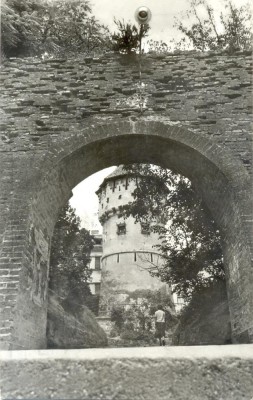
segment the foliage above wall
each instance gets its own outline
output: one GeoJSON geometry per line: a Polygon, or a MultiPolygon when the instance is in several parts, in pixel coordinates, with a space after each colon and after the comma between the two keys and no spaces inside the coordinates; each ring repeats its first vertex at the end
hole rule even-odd
{"type": "Polygon", "coordinates": [[[106,48],[109,41],[109,32],[108,28],[98,22],[92,12],[89,1],[85,0],[56,0],[52,2],[48,0],[6,0],[2,7],[2,50],[5,56],[12,56],[19,57],[36,55],[41,56],[44,52],[58,56],[62,56],[68,54],[88,53],[92,51],[100,51],[106,48]]]}
{"type": "Polygon", "coordinates": [[[137,53],[141,51],[141,43],[143,38],[147,36],[150,28],[149,25],[143,25],[139,28],[129,23],[125,23],[124,19],[123,21],[114,19],[115,25],[116,23],[117,31],[111,36],[112,42],[112,48],[113,50],[124,54],[137,53]]]}
{"type": "Polygon", "coordinates": [[[233,53],[238,50],[247,50],[252,49],[252,19],[251,8],[249,4],[244,6],[237,6],[230,0],[226,0],[225,5],[226,12],[218,14],[212,6],[210,1],[206,0],[190,0],[188,10],[175,19],[175,27],[183,34],[183,38],[173,44],[178,48],[184,48],[182,49],[193,48],[201,51],[214,50],[224,50],[233,53]]]}
{"type": "MultiPolygon", "coordinates": [[[[116,51],[124,54],[139,53],[141,48],[140,44],[143,38],[147,37],[150,29],[148,25],[142,25],[138,27],[130,22],[121,21],[114,18],[115,26],[115,32],[110,32],[108,28],[99,22],[93,14],[90,0],[6,0],[2,5],[1,25],[2,39],[2,52],[5,57],[48,56],[64,56],[94,53],[102,53],[108,51],[116,51]]],[[[229,0],[226,3],[226,12],[218,15],[206,0],[190,0],[189,9],[182,15],[175,19],[175,26],[181,33],[182,38],[176,41],[168,39],[167,43],[157,40],[153,40],[151,34],[144,50],[159,53],[181,49],[185,50],[192,49],[203,51],[210,50],[225,50],[231,53],[241,50],[248,50],[252,48],[252,38],[250,6],[238,7],[229,0]]]]}

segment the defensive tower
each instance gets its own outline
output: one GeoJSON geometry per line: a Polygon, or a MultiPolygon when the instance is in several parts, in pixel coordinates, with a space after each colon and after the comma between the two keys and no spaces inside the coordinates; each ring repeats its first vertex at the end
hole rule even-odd
{"type": "Polygon", "coordinates": [[[114,172],[104,179],[97,192],[99,199],[99,218],[103,228],[103,251],[101,263],[102,272],[100,298],[100,315],[107,314],[115,303],[124,305],[128,304],[128,295],[134,291],[148,289],[154,291],[158,289],[168,293],[170,291],[167,285],[163,283],[157,278],[150,276],[149,269],[154,265],[161,266],[164,261],[155,246],[159,241],[158,234],[154,233],[146,222],[141,223],[135,221],[134,217],[130,216],[126,219],[119,216],[120,207],[134,200],[132,194],[133,194],[137,180],[142,178],[129,175],[123,166],[119,166],[114,172]]]}

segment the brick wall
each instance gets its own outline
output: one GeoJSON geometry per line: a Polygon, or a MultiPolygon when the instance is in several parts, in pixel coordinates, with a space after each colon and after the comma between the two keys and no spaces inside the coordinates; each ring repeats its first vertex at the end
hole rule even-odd
{"type": "Polygon", "coordinates": [[[240,53],[234,56],[215,54],[186,53],[174,55],[158,56],[147,55],[141,60],[142,82],[140,87],[139,75],[140,61],[138,56],[130,57],[110,54],[95,58],[84,57],[74,60],[47,59],[14,59],[6,61],[2,68],[1,151],[0,233],[1,241],[0,277],[1,319],[3,325],[0,331],[3,348],[43,348],[45,344],[45,330],[46,326],[48,263],[50,251],[50,241],[59,208],[70,198],[72,188],[87,176],[107,166],[132,162],[152,162],[168,167],[189,177],[206,202],[223,233],[225,262],[227,270],[227,284],[234,340],[244,342],[253,341],[252,300],[253,287],[251,266],[252,242],[251,169],[252,158],[251,145],[252,135],[250,125],[251,117],[250,54],[240,53]]]}

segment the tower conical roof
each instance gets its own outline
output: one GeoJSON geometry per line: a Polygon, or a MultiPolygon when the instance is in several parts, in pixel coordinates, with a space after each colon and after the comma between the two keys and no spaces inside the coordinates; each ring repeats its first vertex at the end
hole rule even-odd
{"type": "Polygon", "coordinates": [[[119,166],[110,174],[104,179],[106,180],[110,180],[112,178],[124,176],[128,174],[124,167],[124,165],[121,165],[119,166]]]}
{"type": "Polygon", "coordinates": [[[131,174],[124,169],[124,165],[120,165],[110,174],[106,177],[105,177],[103,181],[99,187],[99,188],[96,192],[97,194],[100,190],[100,189],[104,187],[108,181],[113,180],[116,178],[128,176],[131,174]]]}

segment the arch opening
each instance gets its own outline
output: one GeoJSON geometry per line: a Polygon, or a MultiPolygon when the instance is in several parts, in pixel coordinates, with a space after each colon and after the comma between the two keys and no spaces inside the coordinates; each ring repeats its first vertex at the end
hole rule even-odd
{"type": "MultiPolygon", "coordinates": [[[[196,143],[190,145],[191,139],[187,133],[186,140],[180,130],[153,123],[148,128],[148,124],[139,124],[138,128],[130,124],[119,133],[120,126],[113,127],[109,126],[101,131],[101,138],[86,144],[81,141],[74,150],[65,149],[65,155],[49,171],[43,169],[43,177],[38,184],[34,194],[28,220],[29,236],[26,250],[30,256],[25,260],[21,273],[22,289],[19,293],[19,300],[22,300],[22,309],[29,309],[29,315],[19,312],[14,329],[14,337],[16,341],[23,342],[19,330],[20,324],[28,326],[29,336],[29,348],[38,348],[45,347],[45,337],[47,302],[47,290],[48,264],[50,249],[50,243],[59,210],[71,197],[71,190],[80,182],[93,173],[112,165],[135,163],[150,163],[162,166],[189,178],[209,209],[222,234],[227,286],[233,336],[235,342],[248,342],[252,340],[251,334],[253,321],[249,311],[252,301],[251,287],[252,283],[249,266],[250,255],[242,225],[241,218],[243,201],[239,201],[235,188],[241,187],[245,184],[242,179],[238,182],[236,170],[233,175],[225,161],[223,167],[220,163],[220,154],[215,158],[215,146],[208,140],[200,142],[198,151],[196,143]],[[29,294],[23,288],[30,287],[29,294]]],[[[24,339],[22,346],[27,347],[24,339]]]]}
{"type": "MultiPolygon", "coordinates": [[[[95,235],[94,239],[101,240],[101,250],[96,246],[92,249],[90,266],[92,278],[88,285],[92,290],[92,294],[83,295],[85,291],[85,283],[76,282],[74,290],[70,284],[66,291],[65,278],[69,276],[69,268],[62,269],[62,265],[55,260],[50,266],[49,295],[48,347],[59,346],[58,336],[52,334],[54,330],[63,331],[58,329],[59,319],[51,310],[53,298],[68,312],[66,300],[70,299],[75,310],[71,311],[76,315],[77,304],[83,303],[83,311],[78,319],[82,321],[86,305],[95,314],[98,322],[106,331],[110,347],[158,345],[155,339],[154,313],[158,304],[162,303],[166,311],[166,344],[219,344],[228,343],[231,338],[229,316],[222,270],[215,268],[216,284],[212,284],[207,273],[201,278],[202,285],[208,281],[209,293],[206,288],[201,298],[195,304],[203,315],[211,315],[208,321],[199,321],[195,328],[202,326],[199,333],[186,334],[190,321],[195,319],[192,306],[183,312],[189,322],[175,330],[179,320],[185,321],[178,314],[182,307],[182,297],[171,293],[171,289],[158,278],[151,277],[149,271],[160,271],[162,260],[155,245],[158,239],[148,223],[139,223],[129,216],[126,220],[117,214],[116,210],[133,199],[131,194],[135,187],[136,179],[128,177],[126,170],[121,167],[103,170],[84,181],[73,190],[74,195],[70,200],[70,205],[79,210],[78,216],[84,218],[82,227],[91,229],[90,234],[95,235]],[[93,230],[100,227],[90,221],[82,207],[87,198],[89,211],[93,216],[99,211],[102,225],[99,232],[93,230]],[[101,255],[101,265],[100,272],[96,271],[94,256],[101,255]],[[91,211],[89,202],[96,203],[95,191],[100,199],[91,211]],[[81,296],[75,289],[82,286],[81,296]],[[66,271],[58,278],[58,270],[66,271]],[[204,307],[203,296],[209,299],[204,307]],[[210,310],[210,297],[214,300],[210,310]],[[219,274],[220,283],[216,281],[219,274]],[[99,293],[95,289],[99,285],[99,293]]],[[[62,239],[57,242],[62,224],[62,213],[57,222],[53,238],[52,251],[57,252],[62,239]]],[[[205,236],[207,232],[203,226],[202,215],[197,214],[197,219],[191,205],[186,215],[199,223],[200,232],[205,236]]],[[[72,335],[65,335],[61,345],[71,349],[73,338],[78,338],[78,332],[74,331],[72,335]]],[[[219,246],[215,233],[212,229],[214,225],[208,213],[205,217],[205,222],[211,229],[211,244],[214,239],[218,250],[219,246]]],[[[195,237],[194,244],[199,243],[199,235],[186,224],[185,229],[195,237]]],[[[150,166],[154,172],[153,166],[140,164],[141,171],[148,173],[150,166]]],[[[174,200],[174,211],[171,216],[177,225],[174,214],[178,215],[178,206],[174,200]]],[[[80,345],[92,347],[92,343],[85,342],[83,337],[79,337],[80,345]]],[[[183,260],[173,256],[171,262],[181,265],[183,260]]],[[[173,238],[177,244],[181,243],[178,230],[173,238]]],[[[202,262],[192,263],[194,271],[196,264],[200,269],[205,268],[202,262]]],[[[184,272],[185,280],[192,279],[193,275],[184,272]]],[[[65,262],[66,266],[72,265],[73,256],[70,261],[65,262]]],[[[187,256],[183,263],[188,265],[188,261],[187,256]]],[[[147,182],[147,191],[152,190],[147,182]]],[[[202,243],[206,249],[206,238],[202,243]]],[[[188,304],[190,286],[188,286],[188,304]]],[[[68,325],[64,331],[69,332],[68,325]]],[[[198,277],[203,275],[199,270],[198,277]]],[[[67,278],[70,283],[74,280],[67,278]]],[[[222,258],[219,263],[222,267],[222,258]]],[[[178,286],[183,289],[182,283],[178,286]]],[[[93,335],[97,333],[98,327],[93,335]]]]}

